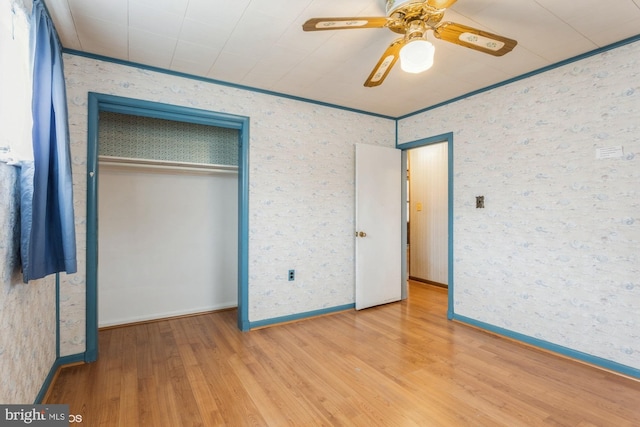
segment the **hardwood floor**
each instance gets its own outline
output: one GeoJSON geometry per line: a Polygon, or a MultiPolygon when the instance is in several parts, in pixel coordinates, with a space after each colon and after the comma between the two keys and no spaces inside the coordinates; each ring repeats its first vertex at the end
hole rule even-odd
{"type": "Polygon", "coordinates": [[[358,312],[351,311],[243,333],[237,330],[235,310],[100,331],[100,359],[95,363],[64,368],[51,388],[47,402],[70,404],[70,414],[82,415],[84,426],[174,426],[512,426],[640,426],[640,382],[546,353],[446,320],[446,289],[412,283],[408,300],[358,312]]]}

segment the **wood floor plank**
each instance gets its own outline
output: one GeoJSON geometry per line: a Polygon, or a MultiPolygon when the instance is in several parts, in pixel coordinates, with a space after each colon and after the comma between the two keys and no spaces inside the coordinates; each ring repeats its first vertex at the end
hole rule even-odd
{"type": "Polygon", "coordinates": [[[532,426],[633,427],[640,426],[640,382],[520,344],[446,319],[447,290],[411,282],[408,300],[360,311],[351,311],[243,333],[237,330],[235,310],[99,331],[100,351],[98,362],[61,369],[45,403],[69,403],[70,413],[82,415],[83,425],[116,427],[145,426],[160,427],[195,426],[419,426],[528,427],[532,426]]]}

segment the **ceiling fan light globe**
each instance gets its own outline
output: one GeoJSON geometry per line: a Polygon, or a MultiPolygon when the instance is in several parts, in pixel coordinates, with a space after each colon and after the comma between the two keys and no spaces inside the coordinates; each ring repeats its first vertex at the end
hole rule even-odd
{"type": "Polygon", "coordinates": [[[401,69],[406,72],[413,73],[419,73],[428,70],[433,64],[434,60],[435,48],[432,43],[423,39],[414,40],[403,46],[399,53],[401,69]]]}

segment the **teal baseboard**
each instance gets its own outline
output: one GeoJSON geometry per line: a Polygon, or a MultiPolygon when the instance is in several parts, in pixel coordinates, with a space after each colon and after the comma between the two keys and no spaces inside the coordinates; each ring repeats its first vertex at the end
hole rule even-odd
{"type": "MultiPolygon", "coordinates": [[[[532,337],[457,314],[453,314],[449,319],[462,323],[536,347],[548,351],[596,366],[601,368],[634,378],[640,379],[640,369],[635,368],[549,342],[532,337]]],[[[330,314],[355,308],[355,304],[348,304],[339,306],[291,315],[245,323],[246,330],[315,317],[321,315],[330,314]]],[[[78,363],[85,363],[86,359],[85,352],[73,355],[64,356],[57,359],[52,366],[35,400],[35,404],[41,403],[50,387],[57,371],[62,366],[78,363]]]]}
{"type": "Polygon", "coordinates": [[[289,315],[280,317],[249,322],[249,329],[253,329],[283,323],[305,319],[318,316],[347,310],[355,308],[355,304],[347,304],[345,305],[310,311],[293,315],[289,315]]]}
{"type": "Polygon", "coordinates": [[[580,361],[591,365],[627,376],[640,379],[640,369],[621,364],[616,362],[556,344],[519,333],[460,315],[454,314],[452,320],[467,324],[489,332],[509,338],[535,347],[580,361]]]}
{"type": "Polygon", "coordinates": [[[60,367],[65,365],[78,363],[82,362],[83,364],[85,360],[85,354],[83,353],[67,356],[57,358],[50,369],[50,370],[33,404],[41,404],[46,394],[49,389],[57,371],[60,367]]]}

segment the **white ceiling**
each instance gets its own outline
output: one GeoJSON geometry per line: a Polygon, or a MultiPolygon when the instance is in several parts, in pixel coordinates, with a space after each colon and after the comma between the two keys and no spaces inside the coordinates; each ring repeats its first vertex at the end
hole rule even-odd
{"type": "Polygon", "coordinates": [[[444,20],[458,22],[518,40],[514,50],[502,57],[495,57],[429,37],[436,47],[435,65],[428,71],[418,75],[403,73],[398,63],[381,86],[368,89],[362,85],[389,43],[400,36],[385,28],[310,32],[302,32],[302,24],[311,17],[385,16],[383,0],[45,0],[65,48],[312,100],[394,117],[402,116],[613,43],[640,34],[640,0],[460,0],[447,10],[444,20]]]}

